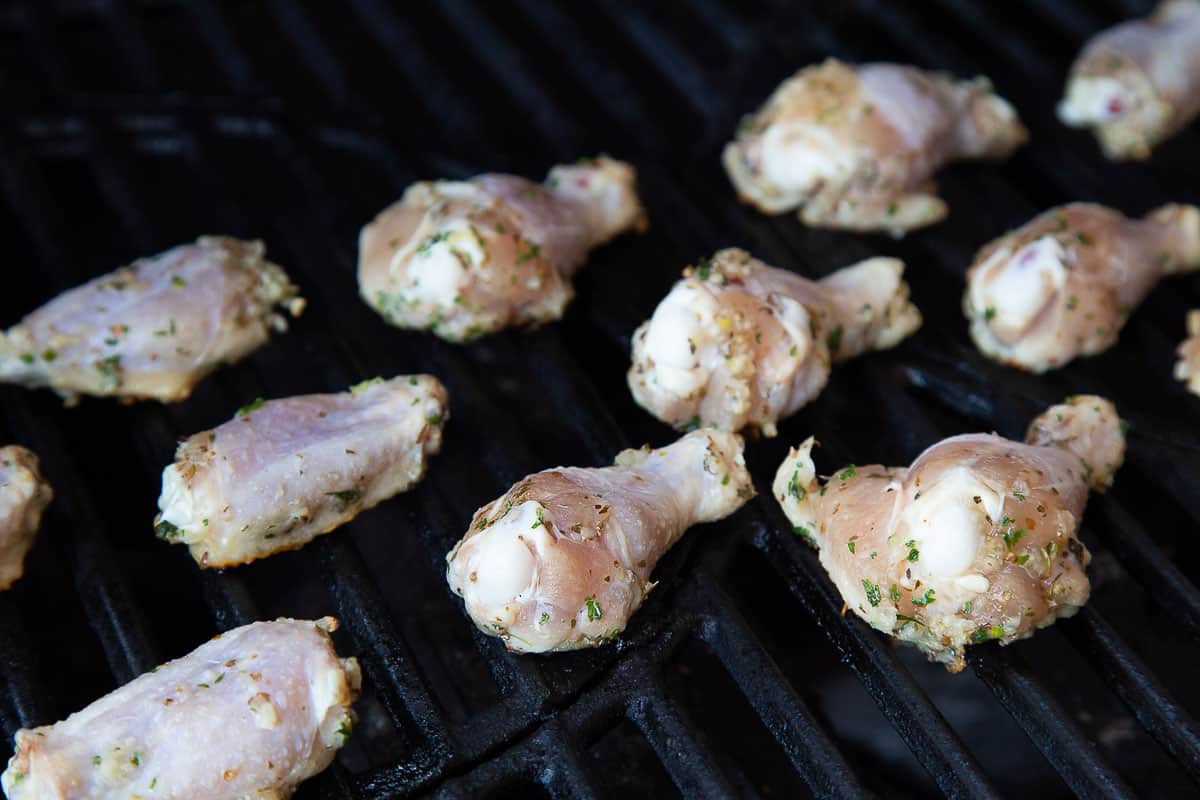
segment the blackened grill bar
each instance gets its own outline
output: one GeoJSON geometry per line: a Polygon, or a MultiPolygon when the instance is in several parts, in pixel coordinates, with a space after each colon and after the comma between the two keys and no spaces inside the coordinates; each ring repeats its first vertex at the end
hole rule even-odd
{"type": "MultiPolygon", "coordinates": [[[[404,751],[364,770],[334,769],[302,790],[300,796],[382,798],[434,789],[449,797],[525,791],[534,784],[553,798],[603,796],[604,782],[589,763],[588,747],[622,718],[633,723],[684,795],[745,795],[747,777],[733,774],[662,677],[686,640],[698,638],[713,652],[813,795],[857,797],[881,787],[857,759],[848,761],[824,714],[810,708],[803,676],[783,671],[726,588],[739,536],[760,552],[824,635],[802,646],[835,649],[941,791],[953,796],[999,796],[994,781],[895,651],[857,620],[840,615],[841,602],[812,554],[795,539],[768,496],[731,523],[700,535],[660,569],[664,585],[614,648],[557,659],[515,658],[482,634],[471,639],[501,693],[488,709],[454,720],[431,686],[447,679],[421,670],[403,625],[353,539],[323,538],[300,554],[326,576],[327,603],[342,620],[404,751]]],[[[272,1],[265,11],[336,102],[363,112],[365,129],[329,137],[280,113],[272,80],[258,74],[238,9],[210,1],[152,8],[191,19],[224,80],[218,93],[245,99],[240,120],[184,100],[179,111],[146,110],[193,186],[205,186],[215,223],[260,232],[292,262],[322,324],[305,339],[304,354],[331,385],[349,384],[371,366],[400,370],[419,364],[452,384],[455,434],[479,442],[483,462],[438,463],[418,504],[428,563],[408,563],[407,570],[435,570],[466,515],[458,491],[481,481],[493,489],[544,465],[511,425],[512,399],[491,394],[490,379],[532,368],[539,382],[516,392],[522,403],[549,403],[582,457],[603,464],[628,442],[629,414],[610,381],[596,382],[591,357],[552,329],[482,344],[472,353],[409,336],[415,354],[357,353],[376,331],[353,304],[352,220],[326,177],[346,153],[387,173],[393,195],[418,174],[367,97],[357,95],[344,45],[322,37],[321,8],[272,1]],[[286,192],[239,176],[243,143],[261,144],[302,200],[283,208],[286,192]]],[[[605,107],[646,160],[672,147],[648,113],[664,100],[702,119],[706,145],[721,138],[755,98],[719,93],[694,50],[663,26],[662,10],[520,6],[518,25],[541,31],[568,66],[552,83],[524,62],[537,40],[510,41],[512,25],[478,5],[457,2],[417,25],[379,0],[360,0],[352,15],[376,37],[432,113],[421,122],[444,128],[446,152],[458,162],[487,169],[507,163],[486,137],[484,101],[424,79],[448,68],[420,36],[432,23],[458,32],[484,69],[457,75],[451,87],[507,97],[520,111],[540,155],[578,156],[588,135],[561,106],[564,80],[605,107]],[[578,25],[581,13],[599,13],[633,54],[612,65],[578,25]],[[629,80],[631,62],[651,71],[629,80]]],[[[117,249],[133,255],[167,245],[153,181],[137,169],[138,101],[84,103],[61,43],[63,19],[97,29],[122,52],[139,91],[163,88],[149,7],[118,1],[80,7],[64,3],[60,14],[17,9],[13,34],[30,52],[62,113],[24,118],[0,139],[0,175],[8,208],[32,237],[36,259],[58,291],[80,282],[76,242],[58,220],[45,170],[84,163],[128,238],[117,249]],[[47,138],[70,138],[74,155],[59,155],[47,138]]],[[[153,665],[160,654],[109,539],[139,521],[100,514],[74,450],[55,429],[46,400],[4,390],[7,435],[36,444],[67,491],[46,535],[67,542],[75,590],[117,683],[153,665]]],[[[667,159],[643,177],[657,228],[682,225],[653,256],[685,259],[725,243],[730,233],[781,263],[826,262],[863,244],[834,245],[794,229],[792,220],[759,221],[731,208],[732,193],[717,171],[667,159]]],[[[987,646],[972,654],[971,666],[1076,794],[1090,797],[1131,796],[1134,790],[1021,655],[987,646]]],[[[1198,754],[1194,719],[1093,605],[1062,627],[1145,728],[1195,779],[1198,754]]],[[[1009,433],[1019,431],[1025,416],[988,400],[1003,385],[1027,383],[985,363],[983,385],[951,373],[919,344],[906,371],[863,367],[889,393],[904,398],[895,408],[874,408],[887,425],[913,425],[928,442],[939,429],[928,406],[906,397],[926,369],[955,393],[964,417],[1009,433]]],[[[1112,498],[1094,504],[1088,520],[1111,552],[1194,637],[1200,616],[1194,587],[1138,520],[1112,498]]],[[[20,644],[0,656],[3,733],[65,713],[40,673],[38,653],[20,644]]],[[[716,0],[704,0],[699,21],[742,58],[761,39],[816,12],[815,8],[738,9],[716,0]]],[[[250,582],[238,572],[195,577],[218,631],[262,615],[250,582]]],[[[993,11],[952,2],[944,7],[987,56],[977,68],[1008,86],[1019,71],[991,31],[993,11]]],[[[190,414],[142,408],[135,479],[154,476],[190,414]]],[[[207,396],[208,407],[232,408],[273,386],[256,361],[240,370],[236,392],[223,381],[207,396]]],[[[915,61],[934,36],[912,10],[888,5],[888,30],[915,61]]],[[[850,462],[855,448],[837,440],[830,411],[851,400],[834,385],[832,401],[807,415],[831,460],[850,462]]],[[[1062,193],[1096,188],[1081,157],[1062,165],[1041,157],[1034,161],[1062,193]]],[[[603,319],[597,360],[626,349],[631,320],[589,307],[578,314],[603,319]]],[[[826,19],[813,40],[845,46],[838,26],[883,5],[861,1],[826,19]]],[[[928,243],[905,245],[959,277],[944,253],[961,251],[936,230],[928,243]]],[[[0,596],[0,634],[22,635],[24,607],[0,596]]],[[[1121,177],[1121,187],[1148,205],[1159,191],[1140,177],[1121,177]]],[[[991,176],[1024,214],[1031,190],[991,176]]],[[[778,46],[764,77],[776,80],[804,62],[780,61],[778,46]]],[[[653,308],[652,288],[626,287],[632,306],[653,308]]],[[[1091,12],[1044,12],[1069,31],[1091,12]]],[[[1039,80],[1057,86],[1058,66],[1037,64],[1039,80]]]]}

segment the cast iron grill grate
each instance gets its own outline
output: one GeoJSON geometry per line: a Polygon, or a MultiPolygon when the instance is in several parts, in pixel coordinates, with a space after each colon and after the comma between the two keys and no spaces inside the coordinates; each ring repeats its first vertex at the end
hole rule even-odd
{"type": "Polygon", "coordinates": [[[1145,165],[1108,166],[1085,135],[1062,131],[1050,115],[1066,69],[1086,36],[1149,7],[1145,2],[839,4],[698,0],[685,10],[657,4],[512,2],[431,4],[66,0],[0,9],[0,80],[10,113],[0,123],[0,232],[9,254],[0,311],[5,326],[58,292],[134,258],[211,231],[262,237],[312,301],[304,318],[245,364],[221,371],[180,407],[89,402],[67,412],[48,394],[0,388],[0,437],[36,448],[59,494],[23,582],[0,598],[0,726],[7,742],[16,728],[52,721],[218,631],[264,616],[334,613],[343,620],[340,649],[360,655],[367,676],[359,730],[333,769],[301,789],[300,797],[649,796],[995,796],[1033,790],[1045,796],[1192,796],[1200,775],[1200,732],[1192,715],[1200,699],[1189,674],[1200,644],[1200,548],[1187,533],[1200,518],[1192,482],[1200,473],[1200,441],[1186,415],[1195,402],[1167,377],[1186,308],[1200,304],[1195,279],[1175,279],[1134,315],[1117,349],[1040,379],[988,364],[969,346],[958,307],[963,270],[980,244],[1052,203],[1091,198],[1137,213],[1168,200],[1198,202],[1193,159],[1200,132],[1184,132],[1145,165]],[[1093,551],[1094,600],[1083,613],[1011,648],[976,647],[967,673],[950,677],[841,614],[840,598],[766,496],[727,522],[691,533],[659,566],[660,585],[616,647],[544,659],[514,657],[470,627],[442,580],[443,558],[473,510],[526,473],[554,463],[603,464],[626,445],[672,437],[633,404],[624,385],[629,336],[689,260],[730,243],[813,276],[879,251],[903,256],[927,327],[902,349],[841,367],[823,396],[749,451],[760,490],[789,444],[818,433],[824,467],[864,458],[905,464],[929,441],[981,427],[1016,436],[1039,408],[1078,390],[1107,394],[1133,423],[1129,459],[1112,494],[1090,505],[1083,537],[1093,551]],[[959,166],[942,176],[951,219],[901,242],[811,231],[737,207],[715,156],[738,119],[796,67],[827,56],[897,60],[990,76],[1030,125],[1034,142],[1007,165],[959,166]],[[223,574],[205,574],[148,534],[159,477],[179,436],[217,423],[253,397],[333,390],[369,376],[429,370],[447,382],[454,406],[445,449],[420,487],[302,550],[223,574]],[[550,163],[603,151],[637,162],[653,230],[599,251],[578,281],[579,296],[564,322],[536,332],[501,335],[464,348],[388,328],[356,299],[355,231],[413,179],[499,170],[539,176],[550,163]]]}

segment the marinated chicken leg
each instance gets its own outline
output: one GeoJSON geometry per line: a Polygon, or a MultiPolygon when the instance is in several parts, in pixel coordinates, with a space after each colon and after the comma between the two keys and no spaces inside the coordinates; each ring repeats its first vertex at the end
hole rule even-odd
{"type": "Polygon", "coordinates": [[[9,588],[24,574],[24,561],[35,540],[43,512],[53,497],[51,486],[41,477],[37,457],[27,449],[17,446],[0,447],[0,592],[9,588]]]}
{"type": "Polygon", "coordinates": [[[201,567],[228,567],[299,547],[353,519],[360,512],[412,487],[424,474],[427,457],[440,451],[443,424],[448,415],[446,390],[431,376],[403,376],[392,379],[367,381],[344,393],[308,395],[264,402],[260,399],[239,411],[235,418],[211,431],[196,434],[179,445],[175,463],[165,468],[155,531],[164,541],[185,543],[201,567]]]}
{"type": "Polygon", "coordinates": [[[401,200],[381,212],[360,234],[359,281],[361,297],[389,322],[402,328],[427,329],[452,342],[469,341],[512,325],[537,324],[560,318],[573,295],[570,279],[591,250],[622,233],[645,225],[644,214],[636,193],[636,173],[631,165],[604,157],[554,167],[542,185],[512,175],[484,174],[467,181],[420,182],[408,187],[401,200]]]}
{"type": "Polygon", "coordinates": [[[1200,0],[1163,0],[1150,18],[1125,22],[1099,34],[1089,42],[1073,66],[1064,97],[1057,108],[1060,120],[1069,127],[1092,128],[1106,156],[1115,160],[1149,158],[1151,149],[1189,123],[1200,113],[1200,0]]]}
{"type": "Polygon", "coordinates": [[[843,269],[815,282],[756,260],[743,250],[725,249],[684,272],[684,276],[633,336],[633,362],[627,377],[636,401],[658,418],[678,428],[704,426],[736,431],[748,426],[760,428],[767,437],[776,435],[776,423],[813,399],[826,385],[832,363],[869,351],[892,348],[921,325],[921,314],[908,299],[908,285],[901,280],[904,264],[896,259],[874,258],[843,269]]]}
{"type": "Polygon", "coordinates": [[[807,225],[863,231],[884,230],[896,235],[937,222],[947,211],[930,178],[946,163],[965,158],[1005,158],[1028,138],[1011,105],[993,93],[990,83],[982,77],[967,81],[906,66],[879,63],[853,66],[832,59],[804,69],[781,84],[758,112],[744,118],[734,141],[726,146],[722,161],[742,200],[771,215],[798,208],[800,219],[807,225]]]}
{"type": "Polygon", "coordinates": [[[1175,379],[1186,382],[1190,392],[1200,395],[1200,309],[1192,309],[1186,317],[1187,337],[1179,346],[1177,351],[1179,359],[1175,367],[1175,379]]]}
{"type": "Polygon", "coordinates": [[[1076,396],[1036,417],[1023,444],[991,434],[957,435],[931,446],[908,467],[847,466],[823,484],[816,478],[810,452],[815,442],[811,437],[790,453],[776,474],[773,491],[796,531],[820,549],[820,560],[851,610],[877,629],[916,647],[954,673],[962,669],[965,645],[995,639],[1006,645],[1075,612],[1088,600],[1090,585],[1084,570],[1091,557],[1076,535],[1089,490],[1106,490],[1124,457],[1123,426],[1111,402],[1095,396],[1076,396]]]}
{"type": "Polygon", "coordinates": [[[186,399],[196,384],[222,364],[237,362],[267,342],[271,330],[286,331],[286,320],[274,308],[280,305],[296,317],[305,305],[282,269],[264,259],[264,244],[221,237],[202,237],[193,244],[182,245],[155,256],[143,259],[62,294],[0,336],[0,381],[53,389],[70,402],[80,394],[173,402],[186,399]]]}
{"type": "Polygon", "coordinates": [[[481,630],[504,640],[509,649],[520,652],[562,651],[603,644],[619,634],[655,584],[648,579],[657,561],[692,525],[725,518],[755,494],[744,463],[742,439],[731,433],[699,429],[662,449],[623,450],[611,468],[555,468],[526,477],[500,498],[478,510],[467,533],[447,556],[450,587],[465,600],[466,610],[481,630]]]}
{"type": "Polygon", "coordinates": [[[354,720],[351,708],[362,682],[355,658],[339,659],[328,634],[338,626],[333,617],[315,621],[285,620],[254,623],[221,635],[184,657],[160,666],[56,724],[16,733],[15,753],[1,779],[8,800],[43,800],[47,798],[87,798],[91,800],[152,800],[229,800],[233,798],[287,800],[302,782],[326,769],[349,737],[354,720]]]}
{"type": "Polygon", "coordinates": [[[1075,203],[1050,210],[981,249],[968,273],[964,309],[975,344],[990,358],[1038,373],[1064,365],[1077,356],[1097,354],[1114,345],[1127,317],[1162,277],[1200,269],[1200,207],[1168,205],[1139,220],[1131,220],[1114,211],[1098,205],[1075,203]]]}

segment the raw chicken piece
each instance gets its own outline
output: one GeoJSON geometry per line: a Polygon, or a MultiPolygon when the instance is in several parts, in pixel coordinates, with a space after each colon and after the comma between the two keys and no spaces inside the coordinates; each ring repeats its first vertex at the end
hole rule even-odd
{"type": "Polygon", "coordinates": [[[407,189],[401,200],[381,212],[360,234],[359,281],[361,297],[390,323],[403,328],[426,329],[451,342],[469,341],[512,325],[537,324],[560,318],[573,295],[570,279],[585,260],[588,251],[633,228],[645,227],[644,214],[636,193],[636,174],[633,166],[603,156],[553,168],[542,185],[511,175],[485,174],[466,181],[418,182],[407,189]]]}
{"type": "Polygon", "coordinates": [[[0,380],[35,388],[50,387],[72,403],[81,394],[174,402],[186,399],[196,384],[222,364],[237,362],[265,344],[272,330],[286,331],[286,319],[274,309],[280,305],[296,317],[305,305],[281,267],[264,260],[264,244],[221,237],[202,237],[195,242],[131,264],[60,295],[0,336],[0,380]]]}
{"type": "Polygon", "coordinates": [[[989,433],[950,437],[926,449],[909,467],[847,466],[823,484],[816,479],[810,452],[815,442],[811,437],[788,455],[776,474],[772,491],[797,532],[819,548],[820,559],[850,609],[875,628],[914,645],[953,673],[962,670],[965,645],[995,639],[1006,645],[1075,612],[1088,600],[1090,585],[1084,570],[1091,557],[1076,535],[1089,490],[1105,491],[1124,458],[1124,427],[1111,402],[1097,396],[1077,396],[1047,410],[1032,422],[1024,445],[989,433]]]}
{"type": "Polygon", "coordinates": [[[734,434],[705,429],[691,433],[662,449],[624,450],[609,468],[555,468],[526,477],[500,498],[478,510],[467,533],[448,555],[447,579],[452,589],[464,598],[467,612],[483,632],[502,638],[509,649],[520,652],[562,651],[600,645],[618,636],[654,585],[648,578],[657,561],[692,525],[725,518],[755,494],[743,461],[743,440],[734,434]]]}
{"type": "Polygon", "coordinates": [[[251,624],[220,635],[183,658],[164,664],[54,725],[16,732],[15,753],[1,779],[8,800],[87,798],[91,800],[227,800],[233,799],[282,800],[291,797],[300,783],[326,769],[349,736],[355,718],[351,709],[362,680],[355,658],[339,659],[328,636],[338,623],[329,617],[314,622],[286,619],[251,624]]]}
{"type": "Polygon", "coordinates": [[[1133,221],[1108,208],[1091,204],[1072,204],[1049,210],[1022,227],[1003,236],[981,249],[968,273],[964,309],[975,344],[990,358],[1038,373],[1064,365],[1077,356],[1098,354],[1112,346],[1129,315],[1163,276],[1200,269],[1200,208],[1171,204],[1133,221]]]}
{"type": "Polygon", "coordinates": [[[235,418],[211,431],[196,434],[179,445],[175,463],[165,468],[155,531],[163,540],[187,544],[194,559],[203,567],[228,567],[297,548],[353,519],[360,512],[412,487],[424,474],[427,457],[440,451],[443,425],[448,416],[447,392],[434,377],[419,375],[363,382],[345,393],[308,395],[263,402],[261,398],[239,411],[235,418]]]}
{"type": "Polygon", "coordinates": [[[0,591],[6,590],[23,575],[25,558],[32,546],[41,522],[43,511],[53,498],[52,488],[40,475],[37,456],[23,447],[10,445],[0,449],[0,591]]]}
{"type": "Polygon", "coordinates": [[[726,146],[722,161],[741,198],[767,214],[799,209],[800,219],[807,225],[863,231],[886,230],[896,235],[940,221],[947,211],[930,178],[946,163],[963,158],[1005,158],[1028,138],[1011,105],[993,93],[990,83],[982,77],[967,81],[906,66],[882,63],[853,66],[832,59],[804,69],[781,84],[758,112],[744,118],[734,141],[726,146]]]}
{"type": "Polygon", "coordinates": [[[832,362],[895,346],[921,325],[921,314],[908,299],[908,285],[901,280],[904,264],[896,259],[876,258],[842,269],[815,283],[791,272],[767,266],[740,249],[725,249],[684,272],[684,276],[634,335],[632,365],[626,377],[637,402],[658,418],[678,428],[706,426],[735,431],[748,426],[760,428],[766,437],[776,435],[775,423],[811,401],[826,386],[832,362]]]}
{"type": "Polygon", "coordinates": [[[1092,129],[1108,159],[1148,159],[1152,148],[1192,121],[1200,112],[1200,3],[1196,0],[1163,0],[1150,18],[1125,22],[1099,34],[1089,42],[1073,66],[1064,97],[1058,107],[1058,116],[1065,125],[1092,129]]]}
{"type": "Polygon", "coordinates": [[[1186,321],[1187,329],[1187,337],[1179,346],[1177,351],[1179,359],[1175,367],[1175,379],[1186,382],[1190,392],[1200,395],[1200,309],[1194,309],[1188,312],[1186,321]]]}

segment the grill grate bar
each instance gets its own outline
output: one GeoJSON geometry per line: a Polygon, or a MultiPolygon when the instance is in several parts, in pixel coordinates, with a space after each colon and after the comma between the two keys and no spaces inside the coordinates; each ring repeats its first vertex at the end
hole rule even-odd
{"type": "Polygon", "coordinates": [[[627,663],[636,676],[632,681],[641,688],[639,695],[630,701],[627,711],[629,719],[637,726],[656,753],[684,797],[733,797],[737,794],[732,785],[716,765],[716,759],[684,712],[667,694],[657,673],[638,657],[631,657],[627,663]]]}
{"type": "Polygon", "coordinates": [[[1196,640],[1200,640],[1200,591],[1185,576],[1147,532],[1142,524],[1128,512],[1112,496],[1106,495],[1093,500],[1100,513],[1093,516],[1091,529],[1101,536],[1105,544],[1167,614],[1171,615],[1196,640]]]}
{"type": "MultiPolygon", "coordinates": [[[[67,450],[53,427],[38,424],[26,397],[4,401],[5,415],[17,429],[32,431],[36,450],[42,457],[47,474],[58,489],[58,504],[71,523],[67,535],[75,561],[75,580],[84,609],[90,611],[88,618],[100,639],[113,672],[123,683],[159,662],[142,616],[132,601],[123,576],[114,559],[110,545],[93,521],[98,519],[82,480],[68,465],[67,450]]],[[[47,225],[49,202],[44,187],[33,179],[16,150],[7,142],[0,142],[0,151],[6,154],[0,162],[0,182],[8,203],[29,232],[43,264],[57,275],[62,277],[67,258],[56,243],[61,240],[47,225]]]]}
{"type": "Polygon", "coordinates": [[[738,677],[739,686],[762,720],[778,741],[799,774],[803,776],[816,797],[864,797],[868,793],[844,758],[826,734],[809,708],[788,683],[786,677],[765,653],[763,647],[718,582],[703,573],[690,592],[695,601],[708,604],[708,612],[699,629],[699,636],[709,644],[730,675],[738,677]]]}
{"type": "Polygon", "coordinates": [[[1096,665],[1106,681],[1128,706],[1144,727],[1184,768],[1194,780],[1200,780],[1200,726],[1173,698],[1130,647],[1103,618],[1099,613],[1089,606],[1082,609],[1075,620],[1063,626],[1064,630],[1089,663],[1096,665]]]}
{"type": "Polygon", "coordinates": [[[977,675],[995,694],[1005,708],[1026,731],[1030,739],[1076,794],[1082,798],[1131,798],[1136,796],[1134,792],[1099,753],[1097,748],[1054,697],[1034,675],[1023,659],[1009,648],[983,647],[968,653],[968,659],[977,675]]]}

